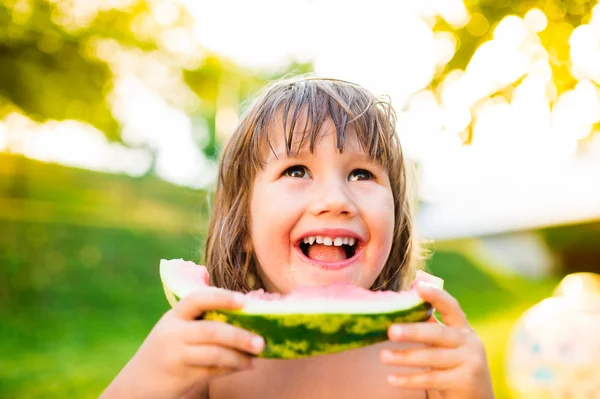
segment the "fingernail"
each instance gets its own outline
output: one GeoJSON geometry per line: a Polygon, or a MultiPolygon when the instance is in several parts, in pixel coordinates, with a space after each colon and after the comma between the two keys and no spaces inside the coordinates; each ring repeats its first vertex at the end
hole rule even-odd
{"type": "Polygon", "coordinates": [[[236,293],[234,296],[234,300],[237,304],[242,305],[245,303],[246,299],[246,298],[243,294],[239,293],[236,293]]]}
{"type": "Polygon", "coordinates": [[[389,377],[388,375],[388,382],[392,384],[400,384],[405,381],[405,378],[394,375],[390,375],[389,377]]]}
{"type": "Polygon", "coordinates": [[[251,345],[254,351],[257,352],[261,352],[264,348],[265,343],[263,338],[258,336],[254,336],[251,341],[251,345]]]}
{"type": "Polygon", "coordinates": [[[393,356],[392,352],[388,350],[384,350],[381,355],[383,360],[386,361],[390,360],[394,357],[393,356]]]}
{"type": "Polygon", "coordinates": [[[431,285],[429,283],[422,281],[421,280],[418,284],[419,287],[423,290],[427,291],[431,289],[431,285]]]}
{"type": "Polygon", "coordinates": [[[393,335],[398,337],[402,335],[403,329],[400,325],[393,325],[390,330],[390,333],[393,335]]]}

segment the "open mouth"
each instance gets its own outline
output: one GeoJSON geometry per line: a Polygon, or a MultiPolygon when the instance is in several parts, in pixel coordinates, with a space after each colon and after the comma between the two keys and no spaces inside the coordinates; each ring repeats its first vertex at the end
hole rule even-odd
{"type": "Polygon", "coordinates": [[[338,262],[349,259],[355,256],[359,245],[359,240],[353,237],[345,237],[309,236],[300,240],[299,246],[303,254],[309,259],[324,262],[338,262]]]}

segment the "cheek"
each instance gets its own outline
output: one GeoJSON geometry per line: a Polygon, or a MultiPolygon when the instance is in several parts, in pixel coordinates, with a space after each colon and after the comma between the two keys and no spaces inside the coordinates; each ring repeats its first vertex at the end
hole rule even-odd
{"type": "Polygon", "coordinates": [[[261,278],[265,283],[264,267],[272,263],[270,259],[274,254],[268,250],[272,238],[275,234],[270,223],[265,223],[266,218],[271,218],[265,205],[267,198],[264,188],[259,186],[253,191],[250,206],[250,245],[253,249],[254,255],[257,261],[258,272],[261,278]]]}
{"type": "Polygon", "coordinates": [[[376,231],[380,240],[392,240],[393,236],[395,212],[393,196],[390,189],[386,187],[379,187],[375,190],[371,190],[362,194],[362,212],[371,230],[376,231]]]}
{"type": "Polygon", "coordinates": [[[390,201],[386,209],[386,212],[381,214],[382,235],[381,244],[381,257],[378,262],[381,266],[380,271],[379,269],[378,274],[382,271],[390,256],[393,244],[394,238],[394,232],[395,222],[393,200],[390,201]]]}
{"type": "Polygon", "coordinates": [[[263,250],[263,248],[275,235],[273,227],[271,223],[265,223],[266,220],[270,220],[271,215],[270,215],[266,206],[265,205],[266,199],[263,192],[253,197],[250,209],[250,226],[251,232],[250,236],[252,245],[255,251],[257,257],[261,257],[263,250]]]}
{"type": "Polygon", "coordinates": [[[274,225],[285,224],[285,222],[295,218],[299,212],[306,208],[307,197],[310,193],[309,185],[304,181],[298,178],[299,182],[290,182],[282,181],[272,183],[263,187],[260,193],[256,193],[255,200],[255,205],[252,211],[256,214],[263,215],[268,218],[257,222],[262,223],[266,221],[274,225]]]}
{"type": "Polygon", "coordinates": [[[357,198],[361,198],[360,202],[361,216],[371,235],[370,239],[372,240],[369,253],[366,254],[369,259],[368,263],[372,272],[378,275],[383,268],[390,254],[393,242],[394,224],[394,204],[392,192],[388,187],[380,186],[375,187],[371,186],[363,191],[357,198]]]}
{"type": "Polygon", "coordinates": [[[276,252],[281,248],[287,248],[287,243],[290,237],[290,231],[299,218],[305,200],[301,190],[294,190],[293,187],[282,187],[276,182],[270,184],[258,185],[252,195],[250,209],[251,231],[251,236],[253,244],[256,250],[263,250],[257,255],[263,258],[268,255],[261,252],[276,252]]]}

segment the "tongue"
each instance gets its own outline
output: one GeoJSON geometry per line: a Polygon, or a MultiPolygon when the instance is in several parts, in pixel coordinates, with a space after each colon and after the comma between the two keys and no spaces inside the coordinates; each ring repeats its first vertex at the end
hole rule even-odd
{"type": "Polygon", "coordinates": [[[318,244],[314,244],[309,246],[308,251],[308,258],[315,260],[329,262],[334,262],[341,261],[346,259],[346,255],[345,251],[342,246],[327,246],[322,244],[318,244]]]}

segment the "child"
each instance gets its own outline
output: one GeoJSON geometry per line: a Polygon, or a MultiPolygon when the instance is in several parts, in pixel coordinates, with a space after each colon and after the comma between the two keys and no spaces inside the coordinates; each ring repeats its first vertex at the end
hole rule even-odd
{"type": "Polygon", "coordinates": [[[225,147],[220,165],[216,199],[208,234],[205,259],[211,273],[212,284],[232,291],[196,293],[183,299],[158,322],[136,354],[104,392],[102,398],[142,398],[146,399],[205,398],[410,398],[486,399],[494,397],[483,345],[469,325],[457,301],[444,291],[425,286],[418,287],[419,294],[439,311],[445,325],[432,318],[431,322],[394,325],[389,330],[389,341],[355,350],[297,360],[269,360],[252,357],[265,347],[262,338],[228,324],[198,319],[206,309],[241,307],[244,297],[237,293],[261,287],[270,292],[288,293],[296,286],[345,282],[366,288],[396,290],[408,286],[418,267],[419,246],[413,234],[411,192],[391,106],[357,85],[339,80],[304,78],[270,84],[251,107],[225,147]],[[338,237],[348,245],[335,246],[338,237]]]}

